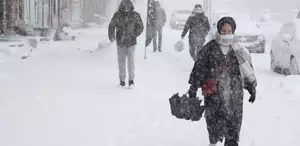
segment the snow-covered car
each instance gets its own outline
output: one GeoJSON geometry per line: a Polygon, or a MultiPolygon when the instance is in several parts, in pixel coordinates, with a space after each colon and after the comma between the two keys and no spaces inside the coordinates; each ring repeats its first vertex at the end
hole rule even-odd
{"type": "Polygon", "coordinates": [[[171,16],[170,23],[170,27],[173,29],[183,29],[188,18],[192,13],[192,11],[191,10],[179,9],[175,9],[172,14],[171,16]]]}
{"type": "Polygon", "coordinates": [[[270,57],[271,55],[271,69],[276,72],[281,73],[288,75],[292,74],[293,75],[299,74],[300,64],[300,22],[299,18],[294,20],[286,23],[282,25],[280,31],[277,35],[273,40],[271,46],[270,57]]]}
{"type": "MultiPolygon", "coordinates": [[[[241,14],[232,14],[234,15],[229,14],[227,15],[220,15],[218,21],[221,17],[228,16],[232,17],[235,19],[237,26],[237,28],[235,32],[236,38],[240,43],[248,49],[250,53],[264,53],[265,51],[266,40],[264,35],[260,29],[258,24],[254,21],[247,15],[241,14]]],[[[217,30],[216,26],[217,22],[216,20],[213,24],[212,22],[212,31],[214,35],[217,30]]]]}

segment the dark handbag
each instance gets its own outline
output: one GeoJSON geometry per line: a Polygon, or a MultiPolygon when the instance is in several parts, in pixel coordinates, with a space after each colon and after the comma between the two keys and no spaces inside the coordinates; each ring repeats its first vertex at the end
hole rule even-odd
{"type": "Polygon", "coordinates": [[[210,79],[205,81],[201,87],[202,91],[202,95],[205,97],[209,97],[217,93],[217,85],[220,79],[221,75],[223,72],[226,65],[226,60],[224,60],[222,65],[221,68],[217,74],[216,79],[210,79]]]}
{"type": "Polygon", "coordinates": [[[182,119],[194,121],[199,121],[201,118],[205,108],[203,107],[205,106],[200,106],[200,105],[202,101],[197,98],[190,98],[185,95],[185,94],[181,97],[180,98],[179,93],[175,93],[169,100],[169,101],[171,109],[171,114],[177,118],[180,119],[182,119]]]}

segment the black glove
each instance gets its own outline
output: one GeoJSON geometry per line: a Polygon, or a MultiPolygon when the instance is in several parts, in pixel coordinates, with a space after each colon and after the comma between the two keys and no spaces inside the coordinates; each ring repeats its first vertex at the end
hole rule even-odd
{"type": "Polygon", "coordinates": [[[256,95],[251,95],[248,101],[251,103],[254,103],[256,98],[256,95]]]}
{"type": "Polygon", "coordinates": [[[253,87],[248,90],[248,91],[251,96],[250,97],[248,101],[251,103],[254,103],[256,98],[256,87],[253,87]]]}
{"type": "Polygon", "coordinates": [[[188,91],[188,97],[191,98],[196,98],[197,94],[197,91],[198,87],[193,85],[191,85],[189,90],[188,91]]]}
{"type": "Polygon", "coordinates": [[[257,82],[256,81],[252,82],[248,81],[250,80],[245,79],[245,89],[249,91],[247,92],[251,95],[248,101],[251,103],[254,103],[256,98],[256,92],[257,82]]]}

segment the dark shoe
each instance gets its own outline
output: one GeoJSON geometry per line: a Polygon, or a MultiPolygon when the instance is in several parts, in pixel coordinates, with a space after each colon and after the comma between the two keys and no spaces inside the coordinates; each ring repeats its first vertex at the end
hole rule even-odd
{"type": "Polygon", "coordinates": [[[129,81],[129,86],[134,86],[134,81],[132,80],[129,81]]]}
{"type": "Polygon", "coordinates": [[[162,52],[161,48],[160,50],[159,48],[159,52],[162,52]]]}
{"type": "Polygon", "coordinates": [[[124,81],[120,81],[120,86],[123,87],[125,86],[125,82],[124,81]]]}

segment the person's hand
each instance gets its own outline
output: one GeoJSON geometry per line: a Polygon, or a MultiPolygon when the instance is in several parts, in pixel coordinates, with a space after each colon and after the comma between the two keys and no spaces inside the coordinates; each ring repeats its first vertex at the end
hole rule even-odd
{"type": "Polygon", "coordinates": [[[196,98],[197,94],[197,87],[196,87],[192,85],[191,86],[189,90],[188,89],[187,96],[190,98],[196,98]]]}
{"type": "Polygon", "coordinates": [[[251,103],[254,103],[256,98],[256,95],[251,95],[248,101],[251,103]]]}
{"type": "Polygon", "coordinates": [[[113,42],[117,39],[114,38],[109,41],[113,42]]]}
{"type": "Polygon", "coordinates": [[[245,89],[249,91],[247,92],[251,95],[248,101],[251,103],[254,103],[256,98],[256,93],[257,81],[251,82],[250,82],[247,80],[245,80],[245,86],[246,84],[245,89]]]}
{"type": "Polygon", "coordinates": [[[251,95],[248,101],[251,103],[254,103],[256,98],[256,88],[254,87],[253,89],[249,91],[250,96],[251,95]]]}
{"type": "Polygon", "coordinates": [[[192,98],[196,98],[196,94],[192,93],[189,91],[187,95],[187,97],[192,98]]]}

